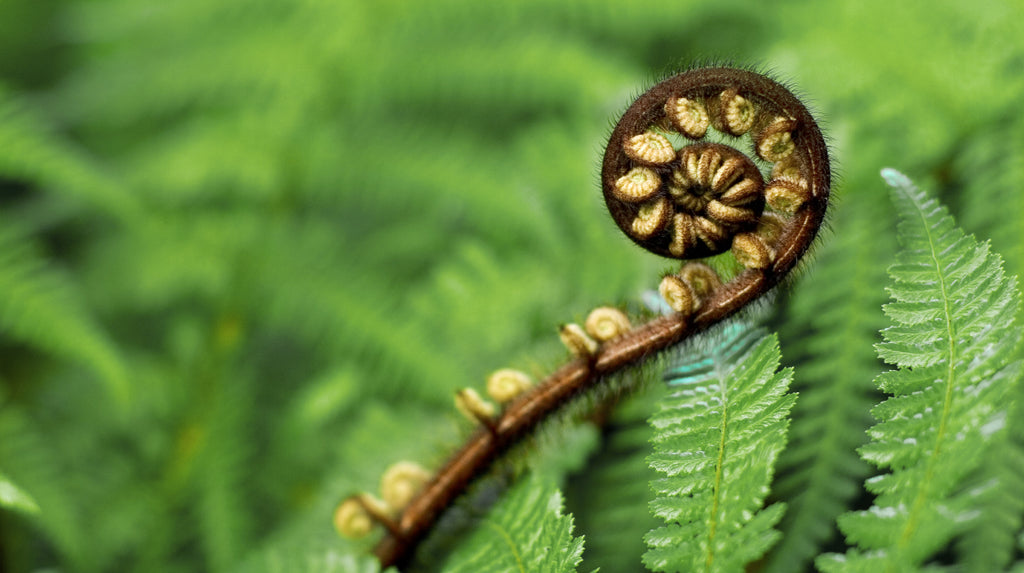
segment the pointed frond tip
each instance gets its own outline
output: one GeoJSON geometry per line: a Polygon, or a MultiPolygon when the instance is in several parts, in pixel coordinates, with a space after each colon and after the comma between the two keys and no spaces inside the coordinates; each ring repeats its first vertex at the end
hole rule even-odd
{"type": "Polygon", "coordinates": [[[785,509],[780,502],[762,510],[778,454],[785,445],[791,409],[797,396],[787,392],[793,374],[789,369],[779,371],[780,356],[776,337],[734,324],[718,333],[710,348],[691,357],[668,371],[670,388],[675,391],[649,420],[656,430],[654,452],[649,458],[649,465],[664,476],[651,482],[657,497],[650,504],[653,513],[668,523],[650,532],[645,539],[650,549],[644,554],[644,563],[654,571],[741,571],[746,564],[760,557],[780,536],[773,528],[785,509]]]}
{"type": "Polygon", "coordinates": [[[984,510],[978,488],[967,487],[967,477],[978,472],[997,436],[1005,432],[1009,392],[1020,378],[1020,362],[1015,359],[1022,333],[1015,320],[1020,301],[1016,278],[1005,276],[1001,257],[960,230],[946,209],[896,170],[886,169],[881,174],[890,186],[899,217],[898,236],[901,249],[889,271],[892,302],[883,307],[892,325],[882,331],[883,341],[876,346],[880,357],[899,368],[876,377],[880,389],[892,395],[871,412],[878,421],[869,431],[871,442],[860,449],[861,457],[887,472],[867,480],[866,488],[878,496],[869,510],[846,513],[838,521],[849,542],[858,546],[844,556],[824,556],[817,564],[826,571],[860,571],[871,561],[881,570],[907,570],[915,568],[970,528],[984,510]]]}

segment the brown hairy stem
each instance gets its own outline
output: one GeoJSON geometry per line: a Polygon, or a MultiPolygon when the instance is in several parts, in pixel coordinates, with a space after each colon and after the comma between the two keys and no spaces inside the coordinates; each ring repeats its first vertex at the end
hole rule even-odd
{"type": "MultiPolygon", "coordinates": [[[[736,94],[750,102],[757,115],[748,129],[754,138],[773,131],[765,127],[781,118],[785,126],[793,126],[790,133],[795,149],[781,165],[790,169],[789,177],[808,188],[810,198],[796,207],[773,243],[772,261],[763,268],[748,268],[709,294],[693,314],[681,313],[656,318],[602,345],[593,357],[576,359],[562,366],[539,384],[510,403],[490,427],[478,429],[435,475],[395,521],[395,528],[381,540],[375,551],[383,567],[404,564],[443,512],[463,493],[472,481],[486,472],[501,456],[555,412],[614,373],[634,365],[731,316],[776,286],[796,265],[811,244],[823,222],[829,195],[831,177],[826,143],[811,114],[785,87],[762,75],[750,71],[726,68],[704,68],[681,73],[652,87],[629,108],[611,134],[603,164],[602,183],[611,214],[621,229],[642,247],[662,255],[685,259],[668,251],[681,250],[669,225],[663,221],[657,232],[629,231],[639,208],[613,191],[617,181],[638,164],[667,179],[674,170],[685,169],[678,159],[649,164],[634,151],[632,159],[622,149],[626,141],[651,129],[664,129],[669,123],[665,103],[671,98],[688,98],[700,102],[708,111],[712,128],[734,132],[739,130],[724,117],[729,104],[746,111],[736,94]]],[[[688,248],[700,256],[715,254],[713,242],[729,244],[720,237],[688,248]]],[[[754,225],[721,223],[721,227],[730,233],[751,232],[754,225]]],[[[664,183],[656,200],[668,205],[664,183]]],[[[682,206],[671,204],[669,209],[683,210],[682,206]]],[[[696,189],[697,196],[710,190],[696,189]]],[[[763,200],[755,206],[759,213],[763,200]]]]}

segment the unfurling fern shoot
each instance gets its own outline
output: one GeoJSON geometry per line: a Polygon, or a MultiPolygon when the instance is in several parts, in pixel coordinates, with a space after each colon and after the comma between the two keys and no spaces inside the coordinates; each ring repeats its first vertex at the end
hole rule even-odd
{"type": "MultiPolygon", "coordinates": [[[[692,69],[661,82],[639,97],[626,111],[611,134],[604,156],[601,179],[605,201],[617,226],[638,245],[659,255],[686,261],[678,273],[663,278],[660,290],[675,312],[634,327],[627,317],[593,318],[585,328],[572,324],[563,325],[559,333],[574,357],[537,384],[514,384],[519,395],[500,394],[501,410],[493,414],[485,407],[468,409],[479,428],[407,505],[388,513],[371,512],[388,530],[375,551],[384,566],[405,563],[445,509],[500,457],[552,415],[581,395],[601,387],[612,375],[721,322],[771,290],[792,270],[818,233],[829,200],[831,176],[827,147],[817,124],[804,105],[782,85],[753,71],[719,67],[692,69]],[[693,260],[710,258],[710,264],[693,260]]],[[[459,392],[463,408],[474,393],[459,392]]]]}

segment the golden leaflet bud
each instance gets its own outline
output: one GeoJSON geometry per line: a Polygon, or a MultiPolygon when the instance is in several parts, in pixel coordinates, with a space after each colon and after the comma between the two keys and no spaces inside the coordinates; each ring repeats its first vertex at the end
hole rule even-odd
{"type": "Polygon", "coordinates": [[[455,398],[455,406],[465,416],[472,421],[482,423],[486,425],[492,420],[496,412],[494,404],[484,400],[473,388],[467,388],[457,392],[455,398]]]}
{"type": "Polygon", "coordinates": [[[672,241],[669,246],[670,253],[678,257],[684,256],[688,250],[694,248],[697,244],[696,224],[692,215],[685,213],[678,213],[674,216],[673,223],[673,230],[672,241]]]}
{"type": "Polygon", "coordinates": [[[410,503],[415,496],[420,491],[430,478],[431,474],[417,464],[407,461],[400,461],[391,465],[385,472],[381,480],[381,494],[386,505],[393,510],[401,510],[410,503]]]}
{"type": "Polygon", "coordinates": [[[773,213],[764,213],[759,220],[758,225],[754,232],[741,233],[735,236],[732,245],[732,250],[736,260],[749,269],[763,269],[768,267],[775,261],[775,244],[785,224],[785,219],[780,215],[773,213]]]}
{"type": "Polygon", "coordinates": [[[670,120],[675,128],[687,137],[694,139],[700,139],[706,134],[710,121],[707,109],[701,101],[692,99],[671,97],[667,100],[665,106],[666,115],[670,120]]]}
{"type": "Polygon", "coordinates": [[[560,339],[573,355],[578,357],[589,358],[596,354],[599,346],[597,342],[587,335],[581,327],[574,323],[570,323],[561,326],[559,330],[560,339]]]}
{"type": "Polygon", "coordinates": [[[803,172],[802,164],[798,155],[791,155],[776,163],[771,170],[771,179],[774,180],[782,179],[791,181],[805,188],[808,186],[807,180],[803,172]]]}
{"type": "Polygon", "coordinates": [[[619,199],[626,202],[635,203],[644,201],[654,196],[660,187],[662,182],[658,174],[652,169],[645,167],[635,167],[623,176],[618,178],[613,188],[613,194],[619,199]]]}
{"type": "Polygon", "coordinates": [[[623,148],[626,155],[633,160],[644,163],[656,165],[666,164],[676,158],[676,152],[671,143],[665,136],[650,131],[631,137],[626,140],[623,148]]]}
{"type": "Polygon", "coordinates": [[[717,272],[707,264],[699,262],[688,262],[681,267],[678,276],[689,285],[697,299],[703,299],[722,286],[722,282],[717,272]]]}
{"type": "Polygon", "coordinates": [[[791,120],[783,118],[777,118],[760,133],[756,140],[756,152],[762,159],[772,162],[778,162],[784,160],[792,154],[796,147],[793,141],[791,132],[795,127],[795,123],[791,120]]]}
{"type": "Polygon", "coordinates": [[[358,539],[364,537],[370,533],[377,520],[366,508],[371,506],[382,515],[386,514],[387,508],[382,501],[366,494],[361,494],[357,496],[352,496],[343,501],[336,509],[333,516],[333,524],[336,530],[341,536],[351,539],[358,539]]]}
{"type": "Polygon", "coordinates": [[[799,185],[797,182],[786,179],[780,179],[776,180],[772,180],[765,189],[765,196],[767,204],[773,209],[788,214],[793,214],[810,199],[811,194],[807,187],[799,185]]]}
{"type": "Polygon", "coordinates": [[[659,293],[672,309],[687,316],[692,315],[698,306],[698,300],[694,293],[692,288],[682,279],[676,275],[668,275],[663,278],[659,286],[659,293]]]}
{"type": "Polygon", "coordinates": [[[727,224],[732,224],[751,223],[757,219],[758,213],[749,208],[729,206],[717,200],[710,200],[706,206],[706,212],[708,216],[720,222],[727,224]]]}
{"type": "Polygon", "coordinates": [[[631,231],[633,236],[640,239],[645,239],[650,237],[662,230],[668,222],[672,214],[670,206],[666,198],[660,197],[655,200],[642,205],[639,210],[631,225],[631,231]]]}
{"type": "Polygon", "coordinates": [[[600,342],[604,342],[618,337],[627,332],[631,329],[631,324],[627,316],[619,309],[612,307],[598,307],[589,314],[584,325],[586,332],[595,339],[600,342]]]}
{"type": "Polygon", "coordinates": [[[487,380],[487,392],[490,397],[498,402],[503,404],[514,399],[533,386],[533,381],[526,373],[512,369],[501,369],[491,374],[487,380]]]}
{"type": "Polygon", "coordinates": [[[694,217],[694,230],[696,237],[713,250],[717,250],[720,245],[726,244],[730,236],[730,231],[722,225],[705,217],[694,217]]]}
{"type": "Polygon", "coordinates": [[[771,265],[773,257],[773,253],[762,238],[755,233],[740,233],[734,237],[732,245],[732,251],[737,261],[741,263],[744,267],[755,269],[764,269],[771,265]]]}
{"type": "Polygon", "coordinates": [[[723,92],[720,97],[724,127],[731,135],[738,136],[745,134],[753,125],[757,114],[754,104],[738,94],[737,90],[730,89],[723,92]]]}

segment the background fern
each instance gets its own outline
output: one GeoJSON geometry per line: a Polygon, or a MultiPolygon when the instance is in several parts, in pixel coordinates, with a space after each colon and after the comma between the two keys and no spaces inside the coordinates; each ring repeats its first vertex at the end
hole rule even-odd
{"type": "MultiPolygon", "coordinates": [[[[602,303],[635,304],[667,263],[635,249],[610,222],[596,187],[597,158],[610,122],[644,83],[684,62],[726,58],[763,64],[800,87],[826,120],[841,175],[828,232],[805,273],[780,293],[770,318],[800,394],[769,501],[789,504],[768,568],[795,571],[826,550],[845,551],[834,525],[839,512],[866,508],[855,449],[865,438],[874,376],[883,369],[871,347],[883,322],[884,270],[895,250],[894,216],[877,170],[895,163],[949,206],[963,226],[1005,256],[1008,273],[1024,271],[1018,216],[1021,186],[1019,101],[1024,93],[1024,16],[1019,2],[898,4],[890,2],[785,3],[656,1],[639,6],[605,0],[518,3],[239,0],[152,2],[129,0],[13,0],[0,3],[0,473],[39,504],[38,514],[0,508],[0,568],[6,571],[372,571],[364,545],[337,539],[328,524],[336,501],[353,490],[375,490],[383,468],[402,457],[436,467],[467,429],[450,410],[451,393],[506,365],[542,374],[564,357],[552,329],[602,303]]],[[[580,507],[578,494],[608,501],[638,532],[650,529],[646,485],[643,421],[659,399],[642,396],[606,430],[555,428],[552,434],[583,432],[570,448],[593,465],[545,470],[562,488],[586,546],[582,570],[641,571],[642,542],[580,507]],[[640,491],[619,488],[630,466],[640,491]]],[[[1020,510],[993,492],[1004,515],[984,527],[1001,535],[998,564],[1020,561],[1020,510]]],[[[1023,432],[1015,417],[1008,424],[1005,466],[983,464],[983,471],[1015,476],[1023,432]]],[[[532,467],[548,450],[521,454],[532,467]]]]}

